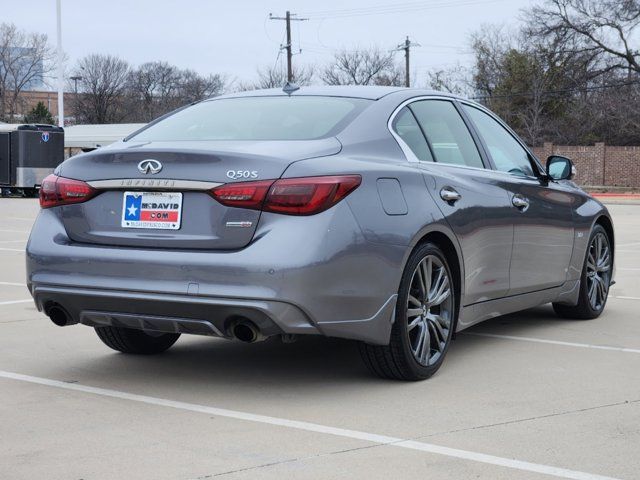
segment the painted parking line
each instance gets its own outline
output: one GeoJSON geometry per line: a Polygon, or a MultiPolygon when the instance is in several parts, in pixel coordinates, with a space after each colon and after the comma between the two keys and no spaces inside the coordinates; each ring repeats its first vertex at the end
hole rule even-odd
{"type": "Polygon", "coordinates": [[[17,252],[25,253],[25,249],[20,249],[8,248],[0,247],[0,251],[17,252]]]}
{"type": "Polygon", "coordinates": [[[609,298],[619,299],[626,300],[640,300],[640,297],[624,296],[618,296],[610,295],[609,298]]]}
{"type": "Polygon", "coordinates": [[[17,304],[26,303],[33,303],[33,299],[23,299],[25,300],[20,300],[6,301],[0,302],[0,306],[7,305],[17,304]]]}
{"type": "Polygon", "coordinates": [[[623,247],[636,246],[640,246],[640,242],[634,242],[632,243],[616,244],[616,247],[623,247]]]}
{"type": "Polygon", "coordinates": [[[22,287],[26,287],[26,284],[24,283],[12,282],[6,282],[0,281],[0,286],[11,286],[22,287]]]}
{"type": "Polygon", "coordinates": [[[3,229],[0,229],[0,232],[19,233],[23,233],[28,234],[31,232],[27,230],[3,229]]]}
{"type": "Polygon", "coordinates": [[[2,240],[1,239],[0,244],[15,243],[26,243],[27,240],[25,239],[21,239],[17,240],[2,240]]]}
{"type": "Polygon", "coordinates": [[[461,332],[465,335],[494,338],[539,343],[566,346],[581,348],[594,349],[620,352],[640,354],[640,349],[599,345],[570,342],[543,339],[539,338],[516,336],[495,334],[476,332],[461,332]]]}
{"type": "Polygon", "coordinates": [[[381,445],[386,445],[424,452],[523,471],[539,473],[562,478],[577,480],[616,480],[609,477],[551,466],[484,454],[476,452],[451,448],[422,442],[366,432],[333,427],[314,423],[261,415],[178,401],[108,389],[87,386],[76,383],[71,384],[60,381],[10,372],[0,371],[0,377],[35,384],[137,402],[152,405],[259,423],[365,441],[381,445]]]}
{"type": "Polygon", "coordinates": [[[616,268],[616,271],[640,271],[640,268],[634,268],[622,267],[620,268],[616,268]]]}

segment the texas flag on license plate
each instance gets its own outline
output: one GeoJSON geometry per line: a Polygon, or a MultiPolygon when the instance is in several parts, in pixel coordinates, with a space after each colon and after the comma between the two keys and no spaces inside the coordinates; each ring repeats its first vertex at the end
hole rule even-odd
{"type": "Polygon", "coordinates": [[[122,219],[121,227],[127,228],[172,229],[180,229],[182,204],[182,193],[172,192],[124,192],[122,219]]]}

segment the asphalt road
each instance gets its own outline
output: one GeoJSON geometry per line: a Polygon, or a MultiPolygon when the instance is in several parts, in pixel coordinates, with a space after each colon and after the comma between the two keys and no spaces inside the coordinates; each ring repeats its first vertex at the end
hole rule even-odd
{"type": "Polygon", "coordinates": [[[250,345],[214,339],[183,336],[169,352],[156,357],[130,357],[108,350],[88,326],[57,327],[35,310],[25,286],[24,247],[38,207],[36,200],[0,199],[0,479],[119,479],[290,478],[337,478],[538,479],[558,477],[582,480],[606,478],[638,479],[640,472],[640,205],[611,205],[617,236],[617,285],[613,287],[604,315],[588,322],[557,319],[548,306],[492,320],[458,336],[437,376],[419,384],[384,381],[368,375],[352,342],[310,337],[289,345],[274,341],[250,345]]]}

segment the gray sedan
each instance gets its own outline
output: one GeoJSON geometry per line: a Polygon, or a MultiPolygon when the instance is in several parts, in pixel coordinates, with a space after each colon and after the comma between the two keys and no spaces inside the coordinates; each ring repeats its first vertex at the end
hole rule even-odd
{"type": "Polygon", "coordinates": [[[454,333],[489,318],[551,302],[559,316],[582,319],[596,318],[603,311],[613,276],[614,230],[607,209],[571,182],[575,170],[569,159],[553,156],[544,165],[500,119],[475,102],[435,92],[389,87],[312,87],[297,89],[255,91],[228,95],[197,103],[158,119],[117,144],[68,159],[40,187],[41,210],[27,245],[28,286],[38,307],[57,325],[84,324],[93,327],[104,344],[123,353],[146,354],[165,352],[183,332],[253,342],[279,336],[284,342],[310,334],[358,340],[364,362],[378,376],[409,380],[426,379],[441,367],[454,333]]]}

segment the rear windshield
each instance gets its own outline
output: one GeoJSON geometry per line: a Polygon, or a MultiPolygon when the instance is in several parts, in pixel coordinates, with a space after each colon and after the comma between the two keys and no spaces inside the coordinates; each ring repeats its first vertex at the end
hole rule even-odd
{"type": "Polygon", "coordinates": [[[218,140],[311,140],[335,135],[357,116],[372,100],[353,98],[308,96],[246,97],[205,101],[184,109],[149,127],[130,139],[137,141],[195,141],[218,140]]]}

